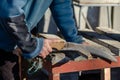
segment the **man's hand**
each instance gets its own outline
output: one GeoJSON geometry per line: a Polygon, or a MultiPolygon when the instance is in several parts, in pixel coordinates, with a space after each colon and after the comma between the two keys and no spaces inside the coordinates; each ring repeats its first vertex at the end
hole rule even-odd
{"type": "Polygon", "coordinates": [[[39,57],[40,55],[43,59],[46,58],[47,54],[48,56],[51,51],[52,53],[52,49],[51,44],[53,44],[57,42],[58,42],[62,41],[59,39],[53,38],[55,39],[44,39],[43,47],[41,51],[39,57]]]}
{"type": "Polygon", "coordinates": [[[52,42],[52,41],[48,39],[44,39],[43,47],[41,51],[39,56],[40,56],[44,59],[51,51],[52,53],[52,49],[50,45],[52,42]]]}
{"type": "Polygon", "coordinates": [[[82,44],[86,46],[89,46],[91,44],[85,41],[80,44],[82,44]]]}

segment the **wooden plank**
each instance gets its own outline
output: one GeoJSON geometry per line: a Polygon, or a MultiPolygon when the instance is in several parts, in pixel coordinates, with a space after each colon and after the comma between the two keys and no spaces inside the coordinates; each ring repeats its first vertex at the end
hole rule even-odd
{"type": "Polygon", "coordinates": [[[113,30],[119,31],[120,33],[120,15],[119,17],[120,13],[120,7],[114,7],[113,18],[113,30]]]}
{"type": "Polygon", "coordinates": [[[110,38],[102,34],[98,34],[97,32],[88,30],[86,30],[88,29],[84,30],[78,32],[80,33],[85,37],[91,40],[104,46],[108,48],[114,53],[117,55],[120,55],[120,42],[117,41],[112,39],[113,38],[110,38]]]}
{"type": "Polygon", "coordinates": [[[83,30],[81,29],[86,29],[86,22],[84,18],[87,18],[88,7],[84,6],[82,6],[79,14],[80,15],[79,18],[79,20],[80,18],[79,23],[80,24],[79,29],[83,30]],[[84,15],[84,16],[83,17],[83,15],[84,15]]]}
{"type": "Polygon", "coordinates": [[[100,47],[98,48],[106,52],[107,53],[111,54],[112,55],[116,55],[110,51],[110,49],[102,45],[98,44],[93,41],[86,38],[83,39],[91,45],[93,46],[100,47]]]}
{"type": "Polygon", "coordinates": [[[120,0],[74,0],[74,1],[85,4],[109,4],[107,3],[112,4],[119,4],[120,2],[120,0]]]}
{"type": "Polygon", "coordinates": [[[105,7],[100,7],[100,11],[99,24],[100,27],[103,26],[107,28],[112,28],[112,16],[111,18],[112,11],[112,7],[111,6],[107,7],[109,6],[105,7]]]}
{"type": "Polygon", "coordinates": [[[120,32],[113,29],[102,27],[97,27],[96,30],[98,33],[104,34],[116,40],[120,41],[120,32]]]}
{"type": "Polygon", "coordinates": [[[111,80],[111,68],[105,68],[101,70],[101,80],[111,80]]]}
{"type": "Polygon", "coordinates": [[[86,28],[86,21],[84,19],[85,16],[85,19],[87,17],[88,7],[86,6],[82,6],[78,5],[80,6],[74,4],[74,8],[75,12],[74,10],[75,14],[77,25],[78,28],[81,29],[81,30],[86,28]],[[84,18],[83,15],[83,13],[84,14],[84,18]]]}
{"type": "Polygon", "coordinates": [[[107,8],[108,7],[100,7],[100,11],[99,15],[100,13],[99,18],[99,26],[104,26],[108,28],[108,24],[109,26],[108,21],[107,8]]]}
{"type": "Polygon", "coordinates": [[[58,36],[53,34],[48,34],[40,33],[39,32],[38,37],[42,37],[48,39],[54,40],[54,39],[58,40],[58,41],[51,44],[49,45],[53,48],[59,50],[63,48],[65,46],[66,42],[66,41],[58,36]]]}
{"type": "MultiPolygon", "coordinates": [[[[60,65],[56,65],[52,66],[51,71],[52,69],[52,74],[66,73],[71,72],[81,71],[94,70],[106,68],[111,68],[120,67],[120,57],[116,57],[118,62],[112,62],[110,63],[104,60],[100,59],[93,59],[89,60],[75,61],[70,61],[64,64],[60,65]]],[[[45,66],[47,67],[43,67],[46,69],[50,67],[51,66],[45,66]]],[[[49,64],[47,63],[46,63],[47,65],[49,64]]]]}
{"type": "Polygon", "coordinates": [[[50,74],[49,76],[49,80],[60,80],[60,74],[50,74]]]}

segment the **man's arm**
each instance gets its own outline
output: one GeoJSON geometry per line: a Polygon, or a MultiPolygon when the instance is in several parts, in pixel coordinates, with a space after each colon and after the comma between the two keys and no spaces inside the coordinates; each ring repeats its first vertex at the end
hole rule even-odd
{"type": "Polygon", "coordinates": [[[57,25],[59,28],[65,39],[69,42],[72,42],[81,43],[85,41],[83,40],[81,35],[78,35],[77,26],[76,28],[74,17],[73,19],[73,14],[72,3],[71,5],[72,1],[71,3],[72,0],[54,0],[51,5],[50,7],[53,15],[53,19],[54,17],[56,24],[57,22],[57,25]]]}
{"type": "Polygon", "coordinates": [[[13,38],[14,41],[21,50],[22,52],[24,57],[27,58],[33,58],[37,56],[38,55],[42,56],[43,58],[52,50],[49,46],[49,41],[47,40],[43,40],[45,39],[41,38],[32,37],[30,31],[29,33],[28,28],[26,24],[24,12],[22,9],[22,8],[26,3],[27,0],[19,0],[21,1],[14,0],[10,1],[12,0],[6,1],[7,0],[2,0],[0,4],[0,17],[1,23],[6,33],[8,33],[9,36],[13,38]],[[46,44],[47,42],[47,46],[46,44]]]}
{"type": "Polygon", "coordinates": [[[8,36],[11,36],[15,42],[16,42],[18,47],[20,48],[23,53],[23,54],[25,57],[26,58],[32,58],[38,55],[40,52],[43,46],[43,39],[41,38],[33,38],[30,33],[30,31],[29,33],[26,24],[25,26],[25,22],[24,20],[25,16],[23,14],[21,15],[16,17],[8,18],[1,18],[2,24],[4,25],[3,27],[5,31],[10,35],[8,36]]]}

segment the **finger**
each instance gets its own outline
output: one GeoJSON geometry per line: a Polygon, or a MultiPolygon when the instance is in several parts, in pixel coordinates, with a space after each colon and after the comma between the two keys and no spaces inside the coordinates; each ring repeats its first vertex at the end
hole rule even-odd
{"type": "Polygon", "coordinates": [[[48,52],[52,52],[52,50],[51,45],[50,47],[51,41],[50,40],[46,40],[45,45],[44,45],[48,51],[48,52]]]}
{"type": "Polygon", "coordinates": [[[38,56],[41,56],[43,59],[47,57],[46,56],[43,52],[43,55],[42,53],[38,56]]]}
{"type": "Polygon", "coordinates": [[[41,52],[40,51],[40,56],[43,58],[45,58],[49,53],[45,47],[44,46],[41,52]]]}
{"type": "Polygon", "coordinates": [[[85,45],[89,45],[91,44],[87,42],[83,42],[81,44],[85,45]]]}
{"type": "Polygon", "coordinates": [[[54,39],[53,38],[52,43],[55,42],[60,42],[64,40],[59,39],[54,39]]]}
{"type": "Polygon", "coordinates": [[[50,38],[52,39],[48,39],[50,43],[57,42],[65,41],[65,40],[57,38],[50,38]]]}

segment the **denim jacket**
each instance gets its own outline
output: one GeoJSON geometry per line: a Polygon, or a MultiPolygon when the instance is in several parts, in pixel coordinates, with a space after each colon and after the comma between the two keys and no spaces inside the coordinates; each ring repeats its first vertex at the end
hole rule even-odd
{"type": "MultiPolygon", "coordinates": [[[[4,25],[2,21],[3,17],[5,19],[9,18],[13,18],[23,14],[26,16],[24,18],[25,24],[29,33],[37,24],[41,19],[47,9],[50,8],[54,19],[58,27],[66,40],[66,41],[79,43],[83,42],[82,36],[78,35],[77,29],[75,25],[75,22],[73,16],[73,10],[71,6],[71,0],[1,0],[0,5],[0,49],[2,49],[8,51],[12,51],[18,43],[12,39],[10,35],[12,33],[9,33],[5,30],[6,26],[10,26],[8,25],[4,25]]],[[[23,50],[23,55],[25,58],[33,58],[37,56],[41,50],[43,45],[43,42],[44,40],[40,38],[35,38],[36,40],[36,45],[35,49],[29,52],[29,50],[27,55],[27,52],[24,52],[26,50],[23,50]]],[[[23,43],[22,45],[24,45],[23,43]]]]}

